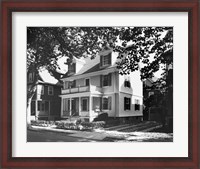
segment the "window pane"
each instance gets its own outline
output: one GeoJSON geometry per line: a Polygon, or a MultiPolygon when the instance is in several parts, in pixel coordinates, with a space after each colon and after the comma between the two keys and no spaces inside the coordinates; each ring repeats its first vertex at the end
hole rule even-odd
{"type": "Polygon", "coordinates": [[[53,95],[53,86],[48,86],[48,93],[49,95],[53,95]]]}
{"type": "Polygon", "coordinates": [[[88,111],[88,99],[82,99],[82,111],[88,111]]]}
{"type": "Polygon", "coordinates": [[[103,98],[103,109],[106,110],[108,109],[108,98],[103,98]]]}
{"type": "Polygon", "coordinates": [[[87,79],[85,80],[86,86],[89,86],[89,79],[87,79]]]}
{"type": "Polygon", "coordinates": [[[107,74],[109,75],[104,75],[103,78],[103,86],[111,86],[111,74],[107,74]]]}

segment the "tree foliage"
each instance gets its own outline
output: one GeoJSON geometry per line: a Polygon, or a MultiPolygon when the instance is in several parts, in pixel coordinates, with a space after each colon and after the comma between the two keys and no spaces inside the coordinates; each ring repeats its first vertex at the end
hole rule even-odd
{"type": "MultiPolygon", "coordinates": [[[[59,65],[57,63],[58,58],[62,56],[67,56],[68,58],[67,62],[71,62],[73,57],[87,57],[89,54],[93,58],[103,47],[109,46],[113,48],[113,50],[119,53],[118,58],[121,60],[117,64],[121,74],[129,74],[131,71],[140,70],[142,79],[153,76],[153,73],[160,69],[161,65],[173,63],[173,55],[166,57],[162,54],[168,51],[173,51],[173,27],[42,27],[34,28],[32,27],[28,29],[28,41],[27,45],[28,49],[28,70],[32,66],[36,66],[36,69],[43,67],[50,71],[59,69],[59,65]]],[[[164,70],[167,67],[163,67],[164,70]]]]}

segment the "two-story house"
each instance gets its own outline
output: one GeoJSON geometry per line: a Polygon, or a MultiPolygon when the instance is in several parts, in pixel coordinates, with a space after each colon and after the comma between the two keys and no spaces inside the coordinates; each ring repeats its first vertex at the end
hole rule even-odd
{"type": "Polygon", "coordinates": [[[45,71],[40,71],[38,76],[36,77],[34,73],[32,72],[28,72],[27,81],[27,87],[28,87],[36,80],[36,90],[34,95],[32,99],[30,109],[31,115],[30,119],[33,120],[55,120],[60,118],[60,116],[61,98],[59,96],[61,93],[61,89],[62,85],[59,81],[49,74],[47,70],[43,70],[45,71]],[[38,79],[34,79],[35,78],[36,78],[38,79]]]}
{"type": "Polygon", "coordinates": [[[91,121],[100,113],[104,112],[108,113],[108,117],[125,118],[142,118],[143,114],[142,106],[143,104],[143,87],[142,82],[140,79],[140,72],[138,71],[133,72],[128,75],[120,75],[119,71],[116,67],[117,53],[112,51],[112,49],[108,49],[100,52],[93,60],[89,57],[80,59],[74,58],[72,63],[68,65],[68,71],[62,78],[63,84],[63,88],[60,95],[62,100],[61,113],[61,118],[67,118],[71,116],[77,116],[86,120],[91,121]]]}

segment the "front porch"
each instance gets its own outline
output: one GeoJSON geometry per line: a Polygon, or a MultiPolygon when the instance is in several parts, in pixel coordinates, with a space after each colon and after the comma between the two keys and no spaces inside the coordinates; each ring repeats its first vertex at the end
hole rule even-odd
{"type": "Polygon", "coordinates": [[[64,118],[78,117],[86,119],[90,121],[93,121],[94,118],[97,117],[100,112],[102,103],[101,104],[102,97],[98,96],[83,96],[81,97],[63,98],[62,99],[62,104],[61,117],[64,118]]]}

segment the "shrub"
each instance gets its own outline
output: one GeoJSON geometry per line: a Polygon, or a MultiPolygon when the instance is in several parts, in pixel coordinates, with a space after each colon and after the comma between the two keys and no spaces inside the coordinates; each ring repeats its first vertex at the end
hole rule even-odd
{"type": "Polygon", "coordinates": [[[50,121],[40,120],[31,120],[31,125],[38,126],[40,126],[45,127],[54,125],[56,123],[54,121],[50,121]]]}
{"type": "Polygon", "coordinates": [[[82,122],[81,124],[84,128],[89,129],[101,128],[104,127],[105,123],[105,121],[96,121],[94,122],[82,122]]]}
{"type": "Polygon", "coordinates": [[[108,113],[102,113],[98,115],[99,116],[95,118],[94,121],[106,121],[108,118],[108,113]]]}

